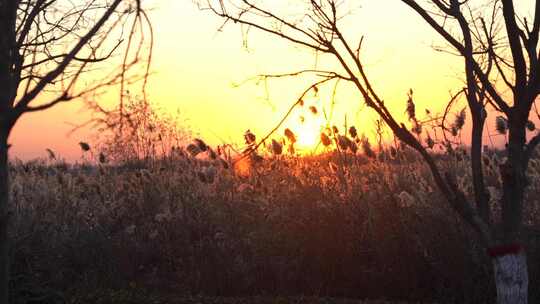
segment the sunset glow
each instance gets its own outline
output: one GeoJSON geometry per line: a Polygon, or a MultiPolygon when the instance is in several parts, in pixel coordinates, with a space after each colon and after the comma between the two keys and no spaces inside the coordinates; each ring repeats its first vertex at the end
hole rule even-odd
{"type": "MultiPolygon", "coordinates": [[[[270,80],[264,84],[246,80],[263,73],[285,73],[318,65],[335,69],[337,62],[317,57],[313,52],[304,50],[258,31],[250,31],[247,46],[243,44],[241,28],[230,25],[218,31],[223,21],[206,11],[201,11],[190,1],[152,1],[154,8],[150,14],[156,34],[151,72],[147,93],[150,100],[171,113],[179,110],[187,127],[214,145],[226,142],[242,143],[242,133],[249,128],[256,134],[264,134],[273,128],[311,80],[307,78],[270,80]]],[[[366,67],[376,89],[384,99],[389,108],[399,120],[406,122],[404,111],[407,90],[414,88],[418,111],[428,108],[433,112],[440,111],[449,98],[449,92],[462,86],[460,58],[448,54],[433,52],[432,45],[445,45],[437,35],[402,4],[386,1],[362,1],[360,8],[355,8],[353,15],[344,19],[347,36],[352,38],[365,36],[363,51],[366,67]],[[385,18],[379,18],[381,9],[386,12],[385,18]],[[391,10],[384,9],[389,5],[396,7],[391,10]]],[[[13,157],[27,159],[46,156],[45,149],[50,148],[67,159],[76,160],[82,156],[77,144],[81,140],[95,142],[98,132],[90,128],[83,128],[74,133],[69,132],[92,116],[79,101],[60,105],[47,112],[31,114],[20,121],[11,136],[13,157]],[[49,130],[44,134],[37,135],[32,130],[49,130]]],[[[371,123],[377,115],[366,109],[354,88],[341,86],[336,98],[335,113],[329,124],[342,125],[347,115],[349,124],[359,125],[359,132],[371,138],[373,133],[371,123]]],[[[290,120],[283,126],[290,128],[298,134],[298,148],[308,149],[317,146],[321,126],[327,125],[320,112],[316,121],[309,121],[308,113],[303,113],[306,118],[305,124],[290,120]]],[[[328,108],[332,86],[321,87],[321,103],[328,108]]],[[[116,104],[118,94],[102,97],[101,103],[116,104]]]]}

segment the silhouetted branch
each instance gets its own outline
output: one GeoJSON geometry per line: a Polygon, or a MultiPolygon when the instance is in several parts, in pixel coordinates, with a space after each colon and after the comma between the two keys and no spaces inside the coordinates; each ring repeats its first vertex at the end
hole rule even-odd
{"type": "Polygon", "coordinates": [[[66,68],[79,52],[100,29],[113,13],[116,8],[120,4],[122,0],[115,0],[110,7],[96,23],[78,42],[57,67],[48,73],[38,82],[36,86],[21,98],[15,106],[14,111],[14,119],[17,119],[25,110],[30,102],[52,81],[62,74],[66,68]]]}
{"type": "MultiPolygon", "coordinates": [[[[433,18],[428,11],[418,4],[416,0],[401,0],[415,11],[454,48],[463,56],[468,60],[475,74],[491,96],[493,100],[502,111],[509,114],[510,106],[503,99],[492,84],[488,76],[484,72],[477,61],[473,57],[474,54],[464,45],[460,42],[433,18]]],[[[459,6],[452,8],[444,8],[444,12],[456,18],[463,15],[459,12],[459,6]]],[[[462,31],[466,33],[468,29],[464,30],[462,24],[462,31]]],[[[435,1],[440,5],[442,5],[439,1],[435,1]]]]}
{"type": "MultiPolygon", "coordinates": [[[[341,79],[337,76],[329,76],[325,78],[316,82],[311,85],[297,98],[296,102],[291,105],[287,112],[283,115],[281,119],[272,130],[271,130],[253,147],[252,151],[255,151],[273,135],[283,124],[295,108],[302,103],[305,96],[311,91],[317,88],[321,85],[335,79],[341,79]]],[[[234,161],[235,163],[249,156],[249,154],[247,154],[234,161]]]]}

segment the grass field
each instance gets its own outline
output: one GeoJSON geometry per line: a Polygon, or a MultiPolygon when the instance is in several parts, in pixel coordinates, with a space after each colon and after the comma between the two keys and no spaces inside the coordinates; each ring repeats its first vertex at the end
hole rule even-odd
{"type": "MultiPolygon", "coordinates": [[[[13,286],[20,303],[29,303],[32,299],[51,296],[77,303],[103,302],[130,303],[149,297],[148,303],[365,303],[327,298],[389,299],[416,302],[482,303],[494,297],[489,260],[476,242],[473,234],[450,209],[434,186],[427,168],[412,152],[402,151],[394,156],[380,159],[335,152],[310,157],[270,156],[231,163],[202,151],[195,157],[181,151],[177,153],[159,160],[135,161],[121,165],[71,165],[53,160],[13,163],[11,191],[14,209],[13,286]],[[209,298],[189,297],[201,294],[209,298]],[[171,299],[163,295],[175,294],[171,299]]],[[[535,228],[538,224],[540,177],[540,162],[533,159],[527,207],[527,226],[530,231],[529,253],[531,285],[538,281],[538,243],[535,228]]],[[[456,154],[440,156],[439,162],[444,170],[455,173],[459,184],[467,195],[472,195],[467,156],[456,154]]],[[[502,157],[494,153],[485,159],[488,185],[493,200],[497,199],[500,180],[496,168],[502,157]]],[[[496,204],[493,212],[496,218],[499,211],[496,204]]]]}

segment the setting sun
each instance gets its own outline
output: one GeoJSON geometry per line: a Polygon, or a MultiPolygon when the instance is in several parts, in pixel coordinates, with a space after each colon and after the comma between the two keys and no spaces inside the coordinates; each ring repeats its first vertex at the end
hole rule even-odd
{"type": "Polygon", "coordinates": [[[313,117],[313,118],[298,122],[297,124],[290,127],[292,131],[296,134],[297,138],[296,144],[298,149],[304,152],[314,152],[318,145],[320,140],[320,132],[323,128],[325,124],[321,119],[317,119],[313,117]]]}
{"type": "Polygon", "coordinates": [[[298,137],[298,141],[297,144],[300,149],[314,150],[319,140],[319,135],[317,131],[318,129],[315,127],[309,126],[306,124],[302,124],[298,129],[297,133],[298,137]]]}

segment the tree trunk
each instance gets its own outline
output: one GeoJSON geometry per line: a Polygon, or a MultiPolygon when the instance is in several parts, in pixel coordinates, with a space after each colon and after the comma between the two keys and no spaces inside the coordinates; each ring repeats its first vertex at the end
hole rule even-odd
{"type": "Polygon", "coordinates": [[[503,186],[502,209],[502,213],[503,243],[510,244],[520,240],[520,232],[522,224],[523,214],[523,207],[524,195],[527,183],[525,176],[524,160],[525,132],[525,124],[527,120],[521,120],[520,117],[516,118],[517,114],[509,117],[509,130],[508,157],[507,161],[501,165],[501,177],[503,186]]]}
{"type": "Polygon", "coordinates": [[[8,303],[9,269],[10,262],[9,259],[8,225],[9,215],[9,194],[8,187],[9,183],[8,176],[8,145],[7,140],[9,132],[0,129],[0,303],[8,303]]]}
{"type": "Polygon", "coordinates": [[[485,187],[482,160],[482,139],[485,117],[482,113],[485,111],[483,108],[472,110],[473,115],[472,119],[473,123],[471,143],[471,165],[475,199],[478,212],[483,221],[489,224],[491,221],[489,202],[489,198],[485,187]]]}
{"type": "Polygon", "coordinates": [[[525,129],[526,117],[513,112],[509,117],[509,128],[508,159],[501,167],[501,177],[503,185],[502,210],[502,234],[499,239],[505,245],[490,249],[489,252],[492,258],[497,292],[497,303],[501,304],[516,303],[528,303],[528,273],[526,256],[520,244],[523,213],[524,196],[527,183],[525,175],[524,161],[525,129]]]}
{"type": "Polygon", "coordinates": [[[497,304],[524,304],[528,303],[528,273],[526,257],[525,253],[522,251],[517,253],[512,253],[493,257],[492,261],[494,270],[496,288],[497,292],[497,304]]]}

